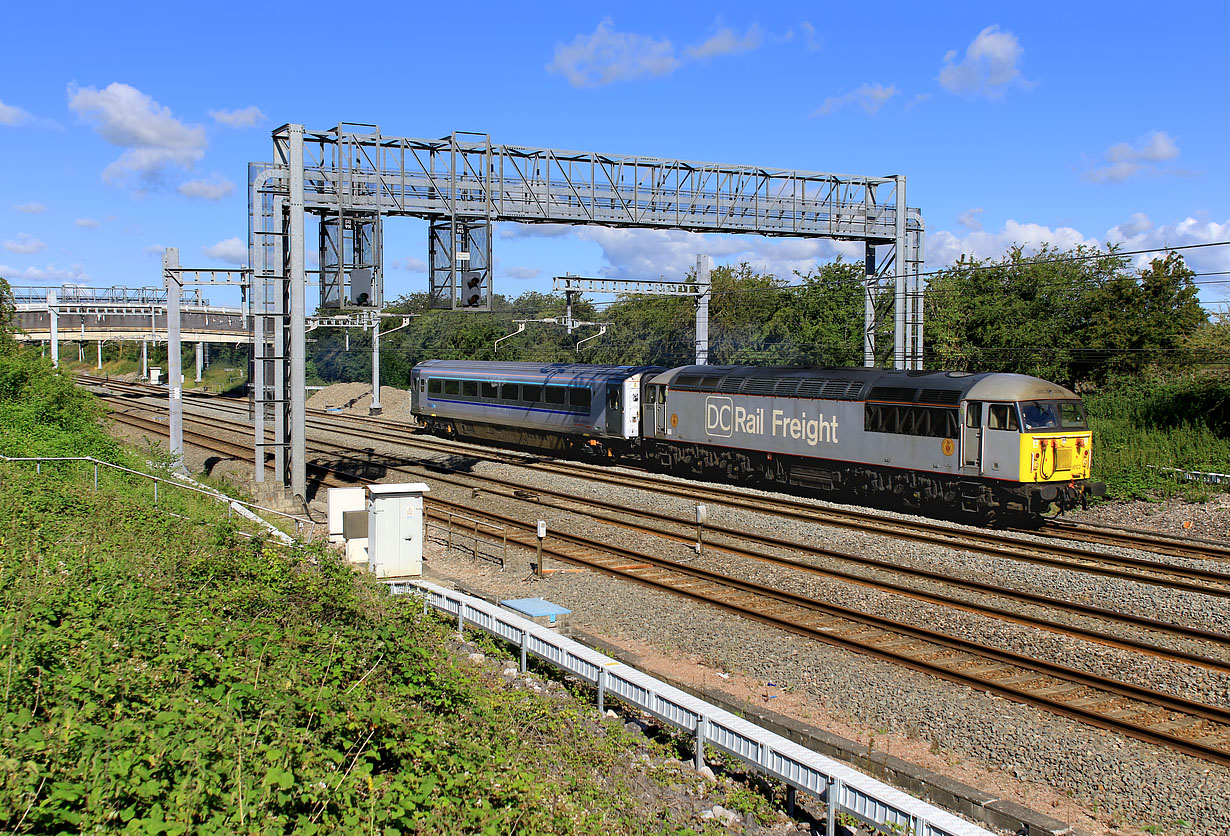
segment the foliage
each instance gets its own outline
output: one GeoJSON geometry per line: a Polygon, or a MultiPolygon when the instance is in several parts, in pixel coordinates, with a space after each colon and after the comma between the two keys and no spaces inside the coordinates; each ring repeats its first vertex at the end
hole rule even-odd
{"type": "Polygon", "coordinates": [[[0,342],[10,342],[15,318],[13,298],[10,285],[4,278],[0,276],[0,342]]]}
{"type": "Polygon", "coordinates": [[[1130,271],[1126,257],[1082,245],[1065,252],[1045,245],[1032,257],[1016,246],[998,261],[963,258],[929,280],[925,306],[930,367],[1024,373],[1071,385],[1086,381],[1100,382],[1115,374],[1138,373],[1151,364],[1177,369],[1191,360],[1181,349],[1185,340],[1197,331],[1207,318],[1197,302],[1193,276],[1180,255],[1171,253],[1140,271],[1130,271]]]}
{"type": "Polygon", "coordinates": [[[102,412],[97,402],[75,385],[67,374],[52,369],[50,361],[31,349],[20,347],[11,342],[0,343],[0,453],[10,456],[93,456],[113,460],[118,457],[118,446],[99,427],[98,420],[102,412]]]}

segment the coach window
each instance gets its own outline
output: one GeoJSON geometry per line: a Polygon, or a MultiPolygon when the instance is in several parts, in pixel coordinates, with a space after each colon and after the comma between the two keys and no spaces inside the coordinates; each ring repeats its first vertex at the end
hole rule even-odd
{"type": "Polygon", "coordinates": [[[444,380],[444,395],[451,395],[455,396],[459,394],[459,380],[444,380]]]}
{"type": "Polygon", "coordinates": [[[428,392],[432,395],[439,395],[443,393],[442,382],[440,379],[431,379],[428,383],[428,392]]]}
{"type": "Polygon", "coordinates": [[[542,387],[538,385],[526,385],[522,384],[522,400],[527,403],[538,403],[541,399],[541,391],[542,387]]]}
{"type": "Polygon", "coordinates": [[[544,389],[544,402],[550,405],[557,405],[561,406],[565,404],[567,399],[567,390],[561,386],[546,386],[544,389]]]}
{"type": "Polygon", "coordinates": [[[480,383],[480,393],[482,398],[490,400],[496,400],[498,397],[498,388],[497,384],[485,381],[480,383]]]}
{"type": "Polygon", "coordinates": [[[608,385],[608,407],[612,409],[620,409],[620,388],[618,384],[613,385],[608,385]]]}
{"type": "Polygon", "coordinates": [[[1015,407],[1011,404],[992,404],[989,411],[988,428],[997,430],[1018,431],[1018,425],[1015,407]]]}
{"type": "Polygon", "coordinates": [[[572,407],[585,410],[587,413],[591,406],[592,396],[590,389],[578,388],[569,389],[569,405],[572,407]]]}
{"type": "Polygon", "coordinates": [[[461,393],[464,397],[471,398],[476,398],[478,394],[478,385],[476,381],[463,381],[462,384],[461,393]]]}

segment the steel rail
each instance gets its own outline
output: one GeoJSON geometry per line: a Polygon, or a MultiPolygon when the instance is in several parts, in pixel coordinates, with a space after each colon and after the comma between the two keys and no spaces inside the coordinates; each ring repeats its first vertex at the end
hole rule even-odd
{"type": "MultiPolygon", "coordinates": [[[[780,603],[928,643],[958,653],[952,664],[964,664],[963,656],[981,657],[998,663],[991,670],[1000,673],[1005,665],[1105,693],[1114,697],[1133,700],[1221,726],[1213,733],[1194,740],[1127,721],[1127,717],[1110,716],[1039,693],[977,676],[863,640],[837,634],[831,626],[812,627],[770,611],[758,610],[731,601],[717,600],[696,590],[637,574],[636,568],[613,566],[548,546],[543,551],[553,558],[697,600],[791,632],[963,684],[990,691],[1093,725],[1224,765],[1230,765],[1230,746],[1217,747],[1200,741],[1225,739],[1230,733],[1230,710],[1208,705],[1034,659],[921,628],[897,624],[889,620],[726,576],[663,558],[649,556],[577,535],[555,532],[553,538],[583,549],[650,566],[704,583],[770,599],[780,603]]],[[[493,520],[514,532],[509,539],[528,548],[536,541],[535,524],[489,511],[477,512],[472,507],[434,497],[427,504],[428,514],[440,518],[438,508],[461,510],[493,520]]],[[[202,434],[195,434],[206,448],[225,453],[212,445],[234,446],[202,434]]],[[[152,429],[166,430],[159,422],[145,421],[152,429]]],[[[313,468],[332,473],[331,469],[317,465],[313,468]]],[[[1173,726],[1178,718],[1171,718],[1164,724],[1173,726]]],[[[1054,685],[1039,690],[1055,692],[1054,685]]]]}

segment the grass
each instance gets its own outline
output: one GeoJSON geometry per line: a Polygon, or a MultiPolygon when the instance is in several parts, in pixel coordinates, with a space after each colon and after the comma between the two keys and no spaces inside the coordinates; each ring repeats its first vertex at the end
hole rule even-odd
{"type": "Polygon", "coordinates": [[[1190,376],[1167,381],[1140,379],[1121,380],[1084,397],[1094,435],[1094,477],[1106,482],[1111,499],[1150,499],[1180,496],[1193,501],[1204,500],[1226,488],[1201,483],[1176,481],[1165,468],[1230,474],[1230,382],[1203,376],[1190,376]]]}
{"type": "MultiPolygon", "coordinates": [[[[15,833],[119,832],[124,833],[668,833],[697,832],[686,812],[642,800],[636,774],[626,768],[637,746],[618,723],[598,723],[586,702],[552,699],[485,679],[475,668],[457,661],[451,627],[351,570],[323,547],[283,547],[236,528],[217,504],[191,493],[163,489],[156,509],[148,481],[103,469],[95,492],[92,467],[74,463],[33,467],[0,463],[0,830],[15,833]]],[[[9,455],[92,455],[133,464],[142,456],[122,450],[99,428],[97,404],[36,354],[0,347],[0,452],[9,455]]],[[[758,803],[740,791],[731,802],[751,811],[758,803]]]]}

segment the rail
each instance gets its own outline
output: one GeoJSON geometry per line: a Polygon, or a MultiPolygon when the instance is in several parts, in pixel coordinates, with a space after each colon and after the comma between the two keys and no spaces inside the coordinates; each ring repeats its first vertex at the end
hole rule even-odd
{"type": "Polygon", "coordinates": [[[388,581],[392,594],[422,594],[425,612],[429,606],[457,618],[459,631],[468,623],[519,647],[522,672],[531,655],[596,686],[598,707],[602,711],[607,693],[695,737],[695,764],[702,767],[706,743],[738,759],[754,769],[786,784],[791,794],[800,789],[821,799],[826,805],[826,833],[837,833],[837,823],[856,821],[886,835],[935,836],[991,836],[991,832],[789,740],[671,686],[493,604],[425,581],[388,581]]]}
{"type": "MultiPolygon", "coordinates": [[[[295,515],[236,499],[218,491],[192,485],[177,479],[166,478],[136,470],[92,457],[11,457],[0,454],[0,460],[10,463],[35,463],[36,472],[41,474],[43,463],[70,462],[87,462],[93,464],[93,481],[95,491],[99,486],[99,468],[107,468],[151,480],[154,488],[153,498],[154,506],[157,507],[159,497],[158,484],[168,484],[174,487],[224,501],[228,504],[228,518],[232,511],[244,509],[250,512],[258,511],[283,518],[296,524],[296,533],[302,536],[306,529],[309,541],[315,524],[310,518],[295,515]]],[[[255,521],[265,522],[256,517],[255,521]]]]}

